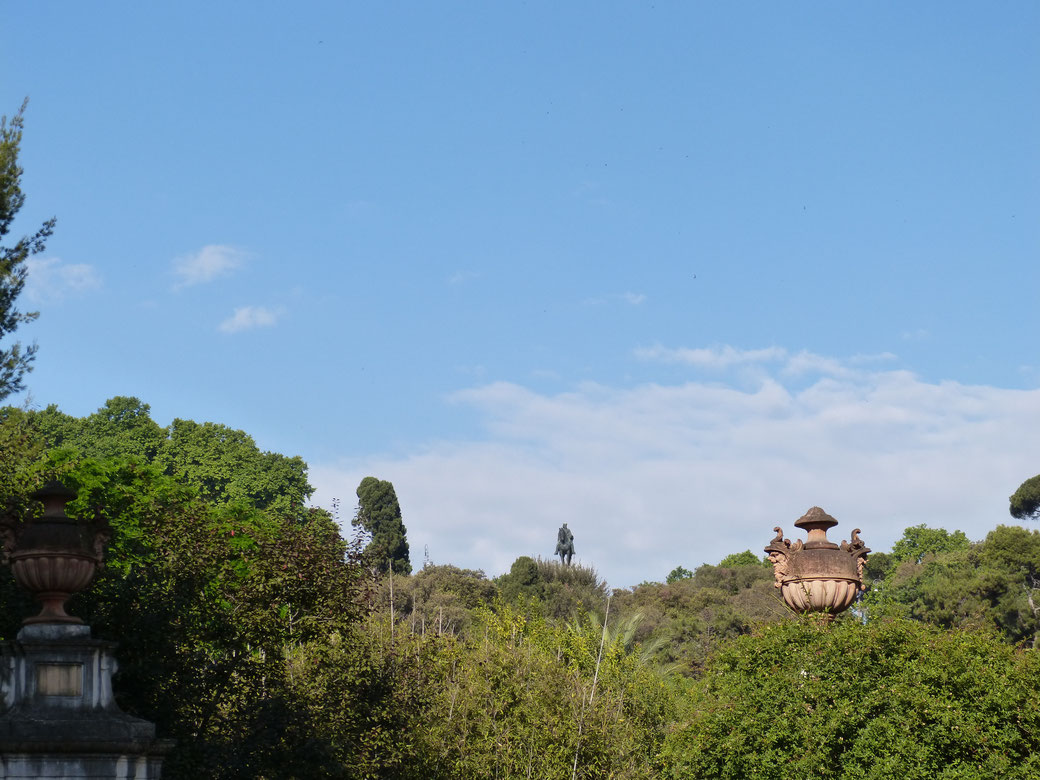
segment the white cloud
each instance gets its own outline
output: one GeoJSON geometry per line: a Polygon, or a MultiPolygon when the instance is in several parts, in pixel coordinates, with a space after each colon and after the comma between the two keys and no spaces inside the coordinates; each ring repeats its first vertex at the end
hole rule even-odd
{"type": "Polygon", "coordinates": [[[613,294],[597,297],[592,297],[584,299],[582,303],[587,306],[601,306],[613,302],[623,302],[633,306],[638,306],[645,302],[648,297],[644,294],[628,291],[618,294],[613,294]]]}
{"type": "Polygon", "coordinates": [[[207,245],[197,252],[176,258],[173,262],[173,272],[177,279],[174,290],[209,282],[221,276],[225,276],[242,267],[247,257],[245,252],[227,245],[207,245]]]}
{"type": "Polygon", "coordinates": [[[706,348],[667,348],[661,345],[656,345],[652,347],[636,349],[635,354],[640,359],[659,362],[685,364],[703,368],[724,369],[737,365],[776,362],[784,360],[788,357],[787,351],[778,347],[750,350],[742,350],[729,346],[706,348]]]}
{"type": "Polygon", "coordinates": [[[628,291],[623,293],[621,297],[628,303],[632,305],[639,305],[645,302],[646,298],[646,295],[641,293],[635,293],[628,291]]]}
{"type": "Polygon", "coordinates": [[[276,309],[260,306],[245,306],[235,308],[234,313],[219,325],[219,331],[226,333],[234,333],[266,327],[274,326],[284,312],[280,309],[276,309]]]}
{"type": "MultiPolygon", "coordinates": [[[[616,587],[664,577],[676,564],[692,568],[744,549],[760,552],[777,524],[793,535],[792,523],[811,506],[818,504],[841,521],[834,534],[839,542],[857,526],[874,550],[888,550],[906,527],[920,523],[963,531],[979,539],[999,523],[1010,523],[1006,497],[1040,468],[1040,438],[1025,433],[1040,428],[1040,392],[922,381],[907,371],[854,372],[844,361],[835,361],[842,370],[824,364],[825,374],[797,390],[785,388],[783,364],[750,391],[715,381],[619,389],[590,384],[556,395],[544,395],[515,384],[500,382],[455,393],[453,402],[470,406],[486,420],[487,436],[481,441],[436,442],[408,455],[311,465],[318,503],[327,504],[334,495],[351,502],[360,479],[370,474],[393,481],[401,501],[413,551],[429,545],[431,559],[501,574],[518,555],[551,555],[558,525],[565,520],[575,532],[578,558],[594,565],[616,587]]],[[[715,355],[760,355],[763,361],[778,359],[774,350],[744,352],[722,348],[715,355]]]]}
{"type": "Polygon", "coordinates": [[[33,303],[41,303],[48,300],[61,301],[67,297],[79,295],[100,288],[101,280],[95,268],[88,264],[63,263],[59,258],[36,259],[30,258],[25,261],[28,273],[25,290],[26,297],[33,303]]]}

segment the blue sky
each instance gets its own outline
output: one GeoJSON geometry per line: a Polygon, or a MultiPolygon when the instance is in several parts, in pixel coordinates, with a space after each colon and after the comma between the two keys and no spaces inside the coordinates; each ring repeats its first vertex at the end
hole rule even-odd
{"type": "Polygon", "coordinates": [[[560,521],[574,528],[578,556],[619,587],[762,545],[816,503],[882,550],[915,522],[960,529],[977,539],[1007,517],[1007,495],[1040,469],[1040,358],[1037,351],[1040,230],[1040,9],[1033,3],[523,3],[174,3],[0,4],[0,112],[10,114],[30,95],[22,157],[27,201],[16,231],[57,214],[58,231],[34,266],[24,302],[42,315],[18,335],[40,345],[29,401],[82,416],[115,395],[138,395],[163,425],[176,417],[216,421],[250,432],[261,447],[306,458],[321,505],[338,496],[350,505],[359,479],[369,473],[395,482],[414,556],[500,573],[520,554],[550,555],[560,521]]]}

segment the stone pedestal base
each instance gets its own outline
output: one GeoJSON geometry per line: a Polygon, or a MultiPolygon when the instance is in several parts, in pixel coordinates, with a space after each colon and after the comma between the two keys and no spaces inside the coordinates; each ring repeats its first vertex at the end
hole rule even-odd
{"type": "Polygon", "coordinates": [[[3,710],[0,714],[0,780],[38,778],[78,778],[154,780],[160,777],[162,757],[174,745],[170,740],[156,740],[154,724],[128,715],[119,710],[112,696],[111,677],[116,668],[112,643],[91,639],[89,626],[61,623],[24,625],[15,641],[0,643],[0,688],[3,710]]]}

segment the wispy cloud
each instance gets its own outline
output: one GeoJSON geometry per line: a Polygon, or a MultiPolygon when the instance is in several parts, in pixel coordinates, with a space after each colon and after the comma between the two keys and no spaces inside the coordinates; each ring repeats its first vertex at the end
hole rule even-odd
{"type": "Polygon", "coordinates": [[[450,285],[457,285],[479,278],[480,276],[479,272],[469,271],[465,271],[459,270],[450,275],[447,279],[447,283],[450,285]]]}
{"type": "Polygon", "coordinates": [[[703,368],[724,369],[739,365],[767,363],[774,363],[786,360],[789,355],[785,349],[778,347],[748,350],[735,348],[729,345],[707,348],[669,348],[659,345],[650,347],[636,348],[635,356],[643,360],[682,364],[703,368]]]}
{"type": "Polygon", "coordinates": [[[611,294],[598,297],[592,297],[588,298],[583,301],[584,305],[599,306],[614,302],[620,302],[635,306],[643,304],[648,299],[645,294],[626,291],[627,292],[616,294],[611,294]]]}
{"type": "Polygon", "coordinates": [[[274,326],[284,313],[283,309],[258,306],[245,306],[235,308],[234,313],[219,325],[219,331],[231,334],[261,328],[274,326]]]}
{"type": "Polygon", "coordinates": [[[206,245],[196,253],[180,256],[173,261],[173,273],[176,278],[174,290],[205,283],[230,274],[243,266],[248,255],[241,250],[227,245],[206,245]]]}
{"type": "Polygon", "coordinates": [[[25,290],[28,300],[36,304],[48,301],[60,301],[68,297],[80,295],[101,287],[101,279],[95,268],[88,264],[63,263],[59,258],[36,259],[32,257],[25,262],[28,273],[25,290]]]}
{"type": "Polygon", "coordinates": [[[1020,434],[1040,427],[1040,392],[925,381],[904,370],[865,371],[851,360],[792,358],[809,376],[786,373],[790,353],[781,349],[746,351],[722,347],[703,351],[716,357],[694,359],[711,365],[755,360],[766,369],[754,388],[713,380],[623,389],[590,383],[560,394],[543,394],[513,383],[498,382],[458,392],[451,399],[485,420],[485,434],[474,440],[435,442],[402,457],[372,457],[346,463],[311,464],[319,501],[352,496],[360,479],[370,473],[395,482],[415,550],[428,543],[433,560],[502,573],[518,555],[551,555],[557,527],[566,520],[575,531],[578,555],[618,586],[664,577],[675,565],[695,566],[747,548],[757,551],[770,539],[774,525],[788,526],[812,505],[821,505],[841,522],[835,534],[844,539],[855,526],[874,550],[887,550],[907,526],[923,523],[961,530],[978,539],[999,523],[1008,522],[1007,495],[1040,468],[1040,439],[1020,434]]]}

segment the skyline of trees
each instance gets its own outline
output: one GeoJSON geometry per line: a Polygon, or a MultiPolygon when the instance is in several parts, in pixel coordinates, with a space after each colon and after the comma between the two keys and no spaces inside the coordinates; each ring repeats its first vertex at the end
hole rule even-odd
{"type": "MultiPolygon", "coordinates": [[[[334,777],[477,780],[488,777],[663,778],[676,777],[1029,777],[1040,748],[1040,673],[1036,653],[1040,531],[1003,525],[975,543],[958,531],[912,526],[867,572],[873,589],[828,629],[791,614],[776,597],[769,566],[749,550],[670,579],[612,591],[591,567],[520,556],[500,578],[446,564],[407,573],[395,563],[393,581],[362,553],[363,539],[346,540],[330,515],[294,499],[309,492],[303,460],[260,451],[246,432],[181,419],[163,429],[139,399],[118,396],[82,419],[53,408],[32,412],[10,407],[0,410],[0,485],[6,501],[55,476],[80,492],[69,513],[83,516],[102,506],[114,531],[104,566],[92,587],[69,605],[101,637],[120,641],[116,699],[127,712],[150,719],[179,742],[164,768],[170,778],[334,777]]],[[[391,541],[406,534],[392,483],[369,476],[359,487],[359,505],[391,541]]],[[[6,569],[0,572],[0,636],[11,637],[31,608],[6,569]]],[[[7,501],[8,512],[30,509],[7,501]]]]}

